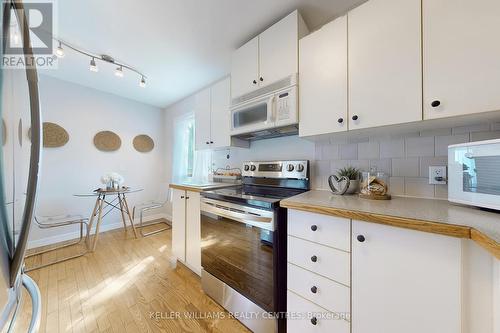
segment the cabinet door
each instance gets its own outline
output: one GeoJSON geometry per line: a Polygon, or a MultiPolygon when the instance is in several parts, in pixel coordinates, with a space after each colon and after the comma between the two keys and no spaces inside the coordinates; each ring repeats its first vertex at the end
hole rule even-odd
{"type": "Polygon", "coordinates": [[[461,318],[460,298],[461,262],[461,255],[460,239],[452,237],[352,220],[352,333],[382,332],[387,333],[420,333],[424,332],[435,333],[453,333],[460,332],[461,318]],[[362,235],[365,239],[362,243],[358,239],[357,235],[362,235]]]}
{"type": "Polygon", "coordinates": [[[251,40],[234,52],[232,57],[231,78],[231,98],[236,98],[253,90],[258,87],[259,63],[258,65],[259,44],[258,37],[251,40]]]}
{"type": "Polygon", "coordinates": [[[480,0],[476,1],[460,0],[423,0],[423,39],[424,61],[424,119],[429,119],[496,110],[500,110],[500,0],[480,0]],[[440,105],[436,107],[431,106],[433,101],[439,101],[440,105]]]}
{"type": "Polygon", "coordinates": [[[343,16],[324,26],[319,30],[301,39],[299,50],[300,57],[299,70],[300,87],[299,92],[300,114],[299,136],[316,135],[347,130],[347,17],[343,16]]]}
{"type": "Polygon", "coordinates": [[[210,87],[199,92],[195,96],[195,149],[198,150],[210,148],[210,129],[211,125],[210,110],[210,87]]]}
{"type": "Polygon", "coordinates": [[[186,218],[186,213],[185,198],[186,192],[183,190],[173,189],[172,208],[172,252],[175,257],[180,261],[185,262],[186,258],[185,253],[185,242],[186,226],[185,222],[186,218]]]}
{"type": "Polygon", "coordinates": [[[187,191],[186,194],[186,265],[192,270],[199,275],[201,274],[201,244],[200,199],[200,193],[187,191]]]}
{"type": "Polygon", "coordinates": [[[349,129],[364,128],[403,123],[422,120],[421,27],[421,0],[371,0],[349,12],[348,17],[349,99],[349,129]]]}
{"type": "Polygon", "coordinates": [[[230,104],[230,79],[227,78],[215,84],[211,88],[211,141],[213,141],[212,148],[218,148],[227,147],[231,145],[230,132],[230,112],[229,108],[230,104]]]}
{"type": "Polygon", "coordinates": [[[285,78],[298,71],[298,12],[295,11],[278,22],[259,35],[259,62],[260,70],[259,83],[261,87],[285,78]]]}

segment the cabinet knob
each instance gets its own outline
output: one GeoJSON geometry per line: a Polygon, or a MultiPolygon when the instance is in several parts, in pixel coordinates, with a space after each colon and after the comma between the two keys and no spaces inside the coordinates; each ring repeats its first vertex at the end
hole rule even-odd
{"type": "Polygon", "coordinates": [[[431,102],[431,106],[435,108],[436,107],[437,107],[442,103],[438,100],[435,100],[431,102]]]}
{"type": "Polygon", "coordinates": [[[352,120],[357,121],[355,120],[359,120],[357,119],[359,118],[358,115],[353,115],[352,118],[352,120]]]}
{"type": "Polygon", "coordinates": [[[359,235],[358,234],[357,239],[359,242],[364,242],[365,241],[365,237],[363,235],[359,235]]]}
{"type": "Polygon", "coordinates": [[[338,118],[338,120],[337,120],[339,124],[342,124],[344,122],[343,118],[338,118]]]}
{"type": "Polygon", "coordinates": [[[312,231],[316,231],[317,229],[317,225],[311,225],[311,229],[312,231]]]}
{"type": "Polygon", "coordinates": [[[257,81],[255,80],[253,80],[253,84],[257,84],[257,81]]]}
{"type": "Polygon", "coordinates": [[[211,141],[210,140],[210,144],[213,144],[215,142],[211,141]]]}
{"type": "Polygon", "coordinates": [[[263,77],[260,77],[259,79],[261,82],[264,81],[263,77]]]}
{"type": "Polygon", "coordinates": [[[315,294],[317,293],[317,288],[318,287],[315,286],[311,287],[311,291],[314,295],[315,294]]]}
{"type": "Polygon", "coordinates": [[[209,144],[211,142],[207,141],[206,140],[206,144],[209,144]]]}
{"type": "Polygon", "coordinates": [[[191,197],[186,196],[186,199],[189,199],[191,197]]]}
{"type": "Polygon", "coordinates": [[[186,197],[182,196],[179,198],[183,199],[186,197]]]}
{"type": "Polygon", "coordinates": [[[317,256],[313,255],[311,258],[312,263],[313,262],[317,262],[317,256]]]}
{"type": "Polygon", "coordinates": [[[310,321],[312,325],[317,325],[317,318],[316,317],[312,317],[310,321]]]}

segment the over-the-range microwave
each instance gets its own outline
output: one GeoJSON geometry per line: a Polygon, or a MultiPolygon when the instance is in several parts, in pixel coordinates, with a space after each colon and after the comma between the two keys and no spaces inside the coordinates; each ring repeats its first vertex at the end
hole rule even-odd
{"type": "Polygon", "coordinates": [[[254,92],[252,96],[234,101],[231,107],[231,135],[233,136],[242,134],[253,133],[282,127],[298,123],[298,101],[297,86],[293,80],[289,80],[292,84],[285,87],[274,86],[254,92]]]}
{"type": "Polygon", "coordinates": [[[448,170],[449,174],[448,197],[449,201],[464,204],[491,209],[500,210],[500,139],[494,139],[485,141],[473,142],[448,146],[448,170]]]}

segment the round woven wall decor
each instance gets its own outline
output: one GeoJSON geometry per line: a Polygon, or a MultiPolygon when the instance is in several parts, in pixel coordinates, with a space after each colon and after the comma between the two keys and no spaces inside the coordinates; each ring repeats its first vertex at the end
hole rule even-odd
{"type": "Polygon", "coordinates": [[[43,122],[43,147],[48,148],[55,148],[64,146],[69,140],[69,134],[64,128],[57,124],[49,122],[43,122]]]}
{"type": "Polygon", "coordinates": [[[115,133],[110,131],[101,131],[94,136],[94,144],[98,150],[108,152],[114,151],[118,150],[121,146],[121,140],[119,136],[115,133]]]}
{"type": "Polygon", "coordinates": [[[133,145],[135,149],[139,152],[146,153],[152,151],[154,147],[154,142],[153,140],[150,136],[142,134],[144,135],[137,135],[133,140],[133,145]]]}

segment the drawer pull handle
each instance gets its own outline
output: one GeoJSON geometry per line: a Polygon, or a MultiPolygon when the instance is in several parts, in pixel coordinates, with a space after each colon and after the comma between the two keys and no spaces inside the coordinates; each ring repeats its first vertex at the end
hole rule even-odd
{"type": "Polygon", "coordinates": [[[359,242],[364,242],[366,240],[364,236],[363,235],[359,235],[358,234],[357,239],[359,242]]]}
{"type": "Polygon", "coordinates": [[[311,225],[311,229],[312,231],[316,231],[318,227],[316,226],[318,225],[311,225]]]}
{"type": "Polygon", "coordinates": [[[318,287],[315,286],[311,287],[311,291],[314,295],[315,294],[317,293],[317,288],[318,287]]]}
{"type": "Polygon", "coordinates": [[[313,262],[317,262],[317,256],[313,255],[311,258],[312,263],[313,262]]]}
{"type": "Polygon", "coordinates": [[[313,325],[317,325],[317,319],[318,318],[314,317],[312,318],[311,319],[311,324],[313,325]]]}

